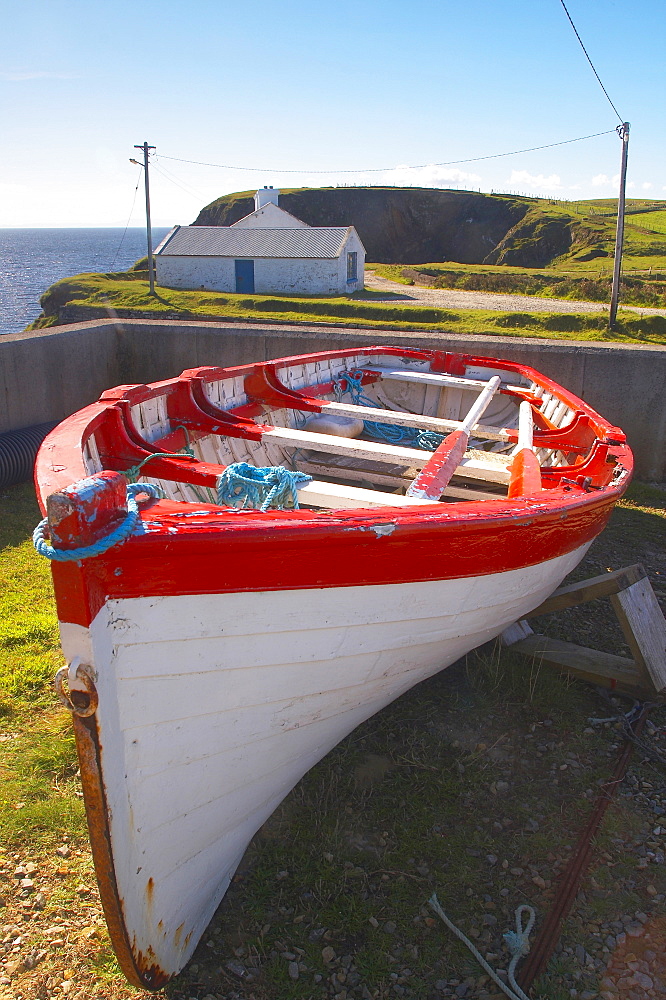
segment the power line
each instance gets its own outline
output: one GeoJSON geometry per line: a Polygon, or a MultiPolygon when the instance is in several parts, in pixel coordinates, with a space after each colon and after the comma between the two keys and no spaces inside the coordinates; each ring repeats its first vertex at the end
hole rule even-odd
{"type": "Polygon", "coordinates": [[[178,187],[183,191],[196,200],[199,201],[203,200],[203,196],[195,193],[187,188],[165,169],[167,168],[160,169],[153,160],[153,169],[168,181],[178,187]]]}
{"type": "Polygon", "coordinates": [[[138,190],[141,177],[139,176],[135,189],[132,204],[125,228],[121,238],[113,260],[108,270],[112,272],[123,244],[134,210],[138,190]]]}
{"type": "MultiPolygon", "coordinates": [[[[323,170],[267,168],[245,167],[212,163],[159,154],[158,158],[222,169],[247,172],[303,174],[348,174],[383,173],[396,169],[396,166],[377,168],[337,169],[333,168],[323,170]]],[[[590,139],[613,133],[615,129],[610,129],[599,133],[529,148],[471,158],[449,161],[408,166],[402,169],[421,169],[433,166],[437,167],[470,163],[510,156],[546,149],[590,139]]]]}
{"type": "Polygon", "coordinates": [[[623,123],[623,119],[619,114],[600,78],[583,43],[576,27],[563,0],[560,0],[562,6],[577,38],[584,53],[608,101],[615,113],[621,123],[623,123]]]}

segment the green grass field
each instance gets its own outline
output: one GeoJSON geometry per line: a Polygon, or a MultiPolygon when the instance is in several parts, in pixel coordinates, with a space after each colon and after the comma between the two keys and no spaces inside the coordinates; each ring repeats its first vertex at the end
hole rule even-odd
{"type": "Polygon", "coordinates": [[[659,234],[666,235],[666,210],[660,210],[651,212],[643,213],[637,216],[630,216],[627,221],[633,226],[641,227],[654,233],[659,234]]]}
{"type": "MultiPolygon", "coordinates": [[[[288,323],[321,323],[339,326],[473,334],[657,344],[666,343],[666,317],[620,313],[618,329],[610,334],[607,328],[607,316],[603,313],[505,313],[477,310],[453,310],[408,306],[374,301],[373,293],[361,293],[357,296],[332,298],[232,294],[159,288],[155,297],[150,297],[148,285],[139,271],[115,274],[81,275],[58,282],[41,298],[46,312],[55,314],[35,322],[32,328],[53,325],[59,307],[65,304],[78,309],[77,318],[105,318],[110,315],[125,317],[238,319],[288,323]]],[[[395,264],[385,272],[393,277],[395,264]]]]}

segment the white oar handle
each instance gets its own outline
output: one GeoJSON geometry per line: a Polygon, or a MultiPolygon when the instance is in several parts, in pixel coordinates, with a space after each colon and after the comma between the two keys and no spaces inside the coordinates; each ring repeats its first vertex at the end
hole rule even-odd
{"type": "Polygon", "coordinates": [[[501,384],[501,378],[498,376],[494,376],[488,382],[468,412],[462,423],[461,430],[469,435],[472,429],[484,413],[501,384]]]}

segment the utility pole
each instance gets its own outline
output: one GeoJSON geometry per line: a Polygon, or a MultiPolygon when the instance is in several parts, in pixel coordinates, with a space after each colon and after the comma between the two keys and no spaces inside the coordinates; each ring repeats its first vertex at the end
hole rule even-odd
{"type": "Polygon", "coordinates": [[[626,178],[629,134],[630,124],[626,122],[617,127],[617,132],[622,142],[622,153],[619,191],[614,265],[610,307],[609,330],[615,329],[618,304],[622,259],[624,228],[626,178]]]}
{"type": "Polygon", "coordinates": [[[149,177],[149,151],[155,149],[155,146],[149,146],[145,140],[143,145],[135,145],[135,148],[143,151],[144,157],[144,170],[146,213],[147,243],[148,266],[150,290],[150,295],[154,295],[154,271],[152,247],[152,238],[150,208],[149,177]]]}

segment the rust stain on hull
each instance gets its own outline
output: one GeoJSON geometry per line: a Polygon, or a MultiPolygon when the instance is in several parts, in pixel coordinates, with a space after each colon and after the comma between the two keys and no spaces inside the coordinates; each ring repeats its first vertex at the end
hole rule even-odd
{"type": "MultiPolygon", "coordinates": [[[[122,971],[131,984],[143,989],[160,990],[173,976],[159,967],[150,948],[145,955],[139,951],[134,952],[130,943],[124,917],[122,900],[119,895],[112,854],[106,795],[100,767],[100,740],[95,716],[85,718],[73,715],[73,723],[80,767],[86,813],[96,875],[102,904],[113,948],[122,971]]],[[[152,900],[153,882],[149,879],[147,889],[152,900]]]]}

